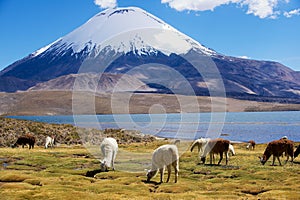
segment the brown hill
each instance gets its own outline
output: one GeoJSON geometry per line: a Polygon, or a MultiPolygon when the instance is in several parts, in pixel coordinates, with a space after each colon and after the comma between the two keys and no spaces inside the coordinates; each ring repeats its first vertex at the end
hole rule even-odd
{"type": "MultiPolygon", "coordinates": [[[[72,106],[73,101],[72,98],[72,92],[68,91],[26,91],[28,92],[6,93],[0,93],[1,102],[0,103],[0,114],[3,115],[73,115],[72,106]]],[[[162,105],[167,113],[178,113],[182,111],[178,100],[179,96],[185,103],[185,111],[190,113],[197,112],[197,109],[193,105],[188,103],[195,97],[177,95],[157,94],[133,94],[130,98],[129,103],[123,100],[129,93],[118,93],[113,95],[114,99],[113,103],[114,113],[127,113],[126,107],[129,106],[129,113],[149,113],[149,109],[156,104],[162,105]]],[[[215,102],[215,111],[224,111],[224,109],[228,112],[259,111],[272,111],[295,110],[300,110],[300,104],[285,104],[238,100],[230,98],[225,99],[217,97],[197,97],[199,104],[200,112],[210,112],[212,100],[215,102]]],[[[76,110],[76,114],[108,114],[112,113],[112,103],[111,94],[103,94],[83,93],[79,96],[83,98],[76,101],[80,106],[80,110],[76,110]],[[91,106],[86,102],[86,98],[91,98],[95,100],[95,106],[91,106]]],[[[159,113],[164,111],[156,108],[155,112],[159,113]]]]}
{"type": "Polygon", "coordinates": [[[125,75],[105,73],[101,75],[96,73],[83,73],[79,74],[72,74],[63,76],[44,82],[38,84],[30,88],[29,91],[72,91],[76,86],[76,90],[86,91],[99,93],[122,92],[131,91],[142,92],[142,91],[146,92],[155,91],[155,89],[151,89],[145,84],[141,81],[134,77],[126,74],[125,75]]]}

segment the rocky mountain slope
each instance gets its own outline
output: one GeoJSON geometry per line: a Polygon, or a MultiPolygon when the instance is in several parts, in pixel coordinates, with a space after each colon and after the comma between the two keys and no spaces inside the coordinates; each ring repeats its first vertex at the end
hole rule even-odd
{"type": "MultiPolygon", "coordinates": [[[[215,89],[217,95],[245,99],[264,101],[274,101],[299,103],[300,87],[300,73],[293,70],[277,62],[243,59],[222,55],[213,50],[202,45],[198,42],[178,31],[160,19],[139,8],[134,7],[109,9],[101,12],[93,17],[84,24],[70,33],[9,66],[0,72],[0,91],[7,92],[14,92],[20,90],[32,90],[71,89],[73,80],[83,76],[92,81],[83,81],[79,89],[83,88],[90,90],[92,85],[107,85],[108,83],[101,83],[103,79],[97,84],[94,78],[88,73],[102,73],[115,74],[115,82],[126,79],[120,84],[114,84],[123,87],[112,89],[116,91],[129,90],[137,87],[137,92],[142,89],[135,86],[142,85],[147,92],[164,93],[191,94],[187,90],[187,85],[192,88],[192,92],[199,96],[211,95],[215,89]],[[225,93],[221,94],[224,85],[225,93]]],[[[108,91],[105,89],[100,87],[100,91],[108,91]]]]}

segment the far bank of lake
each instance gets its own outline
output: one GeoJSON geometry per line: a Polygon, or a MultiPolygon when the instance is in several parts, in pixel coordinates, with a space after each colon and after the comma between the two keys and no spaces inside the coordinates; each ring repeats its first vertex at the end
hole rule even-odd
{"type": "Polygon", "coordinates": [[[234,141],[238,141],[245,142],[250,140],[254,140],[258,143],[265,143],[285,136],[294,141],[300,141],[300,111],[285,111],[281,112],[241,112],[219,113],[203,113],[149,114],[133,114],[127,115],[123,114],[107,115],[85,115],[49,116],[9,116],[9,118],[23,119],[27,120],[50,123],[63,124],[70,124],[82,127],[87,127],[100,129],[111,128],[122,128],[134,130],[138,130],[145,134],[155,135],[161,137],[184,139],[188,139],[192,140],[201,137],[220,137],[234,141]]]}

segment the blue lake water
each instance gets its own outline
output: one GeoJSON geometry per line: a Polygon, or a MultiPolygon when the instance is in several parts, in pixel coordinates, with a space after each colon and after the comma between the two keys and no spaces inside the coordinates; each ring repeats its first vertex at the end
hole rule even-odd
{"type": "Polygon", "coordinates": [[[286,136],[290,139],[296,141],[300,141],[300,111],[289,111],[287,112],[252,112],[230,113],[212,113],[166,114],[138,114],[124,115],[120,114],[116,115],[98,115],[54,116],[9,116],[13,118],[23,119],[41,122],[64,124],[70,124],[78,126],[101,129],[110,128],[123,128],[133,130],[139,130],[143,133],[163,137],[185,139],[193,139],[201,137],[219,137],[235,141],[245,141],[254,140],[258,143],[265,143],[286,136]]]}

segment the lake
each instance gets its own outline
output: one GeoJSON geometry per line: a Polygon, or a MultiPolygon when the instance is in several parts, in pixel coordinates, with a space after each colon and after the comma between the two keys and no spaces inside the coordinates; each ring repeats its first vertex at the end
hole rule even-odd
{"type": "Polygon", "coordinates": [[[294,141],[300,141],[300,111],[289,111],[287,112],[251,112],[229,113],[197,113],[157,114],[134,114],[128,115],[124,114],[104,115],[48,116],[9,116],[10,118],[23,119],[41,122],[64,124],[70,124],[82,127],[102,129],[109,128],[123,128],[133,130],[139,130],[143,133],[163,137],[183,139],[193,139],[201,137],[209,137],[213,138],[218,137],[235,141],[244,141],[254,140],[258,143],[265,143],[285,136],[294,141]]]}

